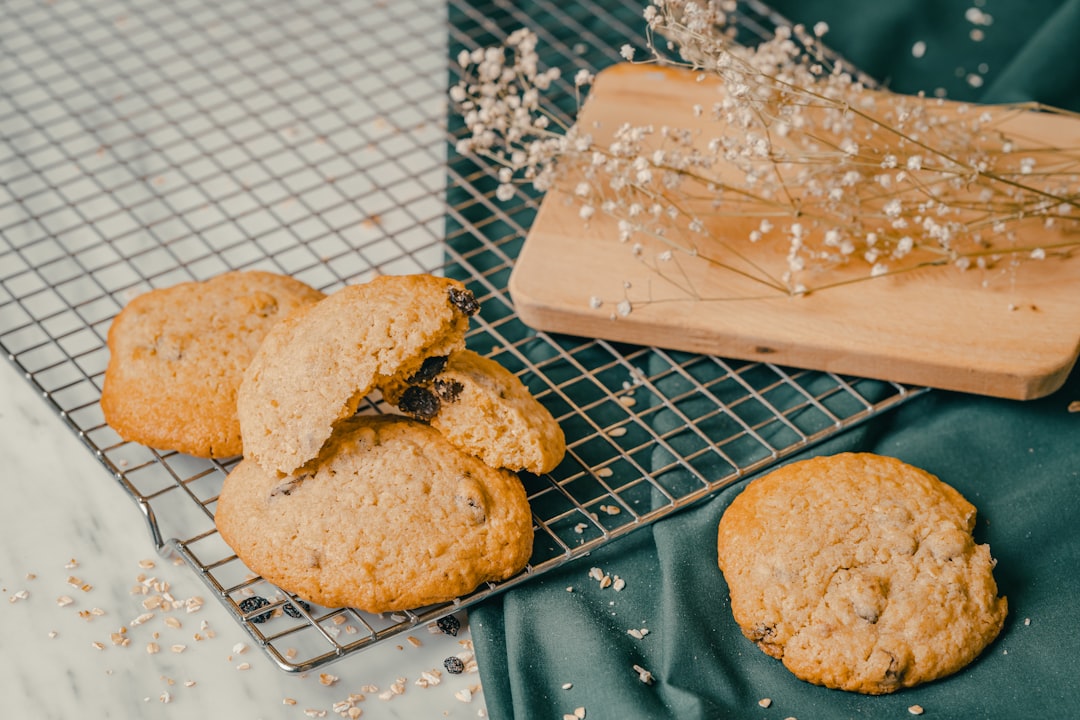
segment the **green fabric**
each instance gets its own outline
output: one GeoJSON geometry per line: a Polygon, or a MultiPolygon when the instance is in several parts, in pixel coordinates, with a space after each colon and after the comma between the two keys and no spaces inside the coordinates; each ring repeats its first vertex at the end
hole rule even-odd
{"type": "MultiPolygon", "coordinates": [[[[976,541],[988,543],[999,562],[994,575],[1011,608],[1003,634],[972,665],[952,677],[889,696],[871,697],[824,689],[800,681],[743,637],[731,617],[726,584],[716,565],[715,533],[720,516],[742,485],[730,488],[709,501],[636,532],[586,557],[474,607],[469,616],[490,718],[557,718],[585,706],[588,718],[909,718],[907,707],[918,704],[933,718],[1080,717],[1080,664],[1077,660],[1080,607],[1080,534],[1074,524],[1080,510],[1080,413],[1069,413],[1069,402],[1080,399],[1080,372],[1073,372],[1065,388],[1047,398],[1022,403],[935,390],[812,449],[813,455],[859,449],[893,456],[928,470],[957,488],[979,509],[976,541]],[[626,580],[625,590],[602,589],[587,574],[593,565],[626,580]],[[634,664],[650,670],[656,681],[649,686],[638,681],[634,664]],[[626,634],[631,628],[650,630],[642,640],[626,634]],[[757,705],[765,696],[773,700],[768,710],[757,705]]],[[[955,0],[872,2],[849,0],[777,0],[772,7],[798,23],[828,22],[827,42],[856,65],[899,92],[946,90],[949,97],[974,101],[1039,101],[1080,111],[1080,65],[1075,56],[1080,31],[1080,0],[996,3],[955,0]],[[972,25],[964,13],[977,4],[994,19],[990,25],[972,25]],[[910,50],[918,40],[927,44],[921,59],[910,50]],[[978,88],[966,78],[972,72],[985,79],[978,88]],[[971,40],[972,29],[983,30],[982,41],[971,40]]],[[[631,38],[609,32],[613,48],[631,38]]]]}

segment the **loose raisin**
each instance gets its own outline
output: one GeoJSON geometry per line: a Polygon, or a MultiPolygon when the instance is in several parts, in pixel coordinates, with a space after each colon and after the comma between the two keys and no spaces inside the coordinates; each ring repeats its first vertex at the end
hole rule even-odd
{"type": "MultiPolygon", "coordinates": [[[[269,601],[263,597],[255,595],[244,599],[239,604],[239,609],[246,614],[270,605],[269,601]]],[[[253,623],[260,624],[269,620],[272,616],[272,611],[268,611],[248,618],[253,623]]]]}
{"type": "Polygon", "coordinates": [[[456,636],[460,628],[460,622],[456,616],[448,615],[437,620],[436,624],[439,630],[445,634],[456,636]]]}
{"type": "MultiPolygon", "coordinates": [[[[290,617],[298,619],[302,617],[301,611],[291,602],[284,605],[283,608],[284,613],[290,617]]],[[[310,612],[311,607],[307,602],[300,600],[295,601],[306,612],[310,612]]]]}

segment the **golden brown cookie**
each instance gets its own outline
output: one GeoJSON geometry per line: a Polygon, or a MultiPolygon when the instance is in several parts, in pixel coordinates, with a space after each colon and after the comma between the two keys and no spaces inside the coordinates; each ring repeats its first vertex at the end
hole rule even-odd
{"type": "Polygon", "coordinates": [[[409,415],[429,422],[457,447],[479,457],[491,466],[537,473],[549,472],[561,462],[566,450],[564,434],[548,410],[534,398],[518,377],[497,362],[469,350],[462,350],[445,357],[429,358],[417,373],[405,378],[397,377],[382,388],[387,400],[409,415]]]}
{"type": "Polygon", "coordinates": [[[463,346],[470,317],[479,307],[471,293],[458,281],[429,275],[380,276],[367,283],[344,287],[317,303],[294,314],[269,333],[246,372],[238,396],[238,411],[246,456],[276,472],[287,475],[318,455],[336,423],[354,414],[361,400],[380,382],[398,373],[409,374],[419,369],[425,357],[445,355],[463,346]]]}
{"type": "Polygon", "coordinates": [[[894,459],[871,454],[850,453],[792,463],[751,482],[731,504],[718,525],[718,561],[729,586],[733,616],[746,636],[803,680],[833,688],[881,695],[949,675],[971,662],[1000,633],[1007,611],[1007,599],[998,597],[989,546],[974,544],[975,508],[954,489],[924,471],[894,459]]]}
{"type": "Polygon", "coordinates": [[[200,282],[188,282],[144,293],[130,301],[113,320],[106,340],[110,353],[100,401],[106,422],[124,439],[164,450],[174,450],[202,457],[230,457],[242,452],[240,428],[236,408],[236,397],[243,373],[270,328],[293,310],[320,300],[324,294],[293,278],[261,271],[234,271],[200,282]]]}
{"type": "Polygon", "coordinates": [[[215,520],[221,535],[250,569],[286,590],[326,607],[353,607],[372,612],[402,610],[450,600],[470,592],[483,582],[504,580],[522,570],[530,557],[533,537],[530,510],[523,487],[514,473],[489,467],[476,458],[459,451],[430,426],[401,416],[357,415],[339,424],[318,458],[295,473],[284,478],[246,458],[227,476],[217,504],[215,520]]]}

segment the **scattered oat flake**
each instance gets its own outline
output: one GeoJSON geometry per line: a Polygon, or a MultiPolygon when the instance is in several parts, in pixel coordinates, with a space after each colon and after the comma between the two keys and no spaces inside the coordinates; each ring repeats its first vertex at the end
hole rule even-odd
{"type": "Polygon", "coordinates": [[[473,693],[471,689],[467,688],[464,688],[454,693],[455,698],[464,703],[470,703],[473,698],[473,693]]]}
{"type": "Polygon", "coordinates": [[[638,679],[642,682],[648,685],[652,684],[654,680],[652,673],[639,665],[635,664],[633,668],[638,675],[638,679]]]}
{"type": "Polygon", "coordinates": [[[767,708],[771,706],[772,700],[766,697],[758,701],[758,705],[763,708],[767,708]]]}
{"type": "Polygon", "coordinates": [[[636,404],[636,400],[633,396],[625,395],[619,397],[619,401],[623,406],[628,407],[632,407],[636,404]]]}
{"type": "Polygon", "coordinates": [[[237,671],[245,671],[250,669],[251,667],[250,663],[245,662],[236,666],[237,671]]]}
{"type": "Polygon", "coordinates": [[[621,427],[615,427],[610,429],[607,434],[611,437],[620,437],[626,435],[627,431],[625,427],[619,426],[621,427]]]}
{"type": "Polygon", "coordinates": [[[923,714],[924,710],[921,706],[916,704],[909,707],[908,712],[913,715],[919,715],[923,714]]]}
{"type": "Polygon", "coordinates": [[[1080,400],[1076,400],[1069,403],[1068,408],[1068,412],[1073,413],[1080,412],[1080,400]]]}
{"type": "Polygon", "coordinates": [[[153,569],[156,565],[154,561],[150,559],[143,559],[138,562],[138,566],[142,569],[153,569]]]}
{"type": "Polygon", "coordinates": [[[406,639],[408,643],[414,647],[418,648],[422,646],[422,643],[417,637],[409,635],[406,639]]]}
{"type": "Polygon", "coordinates": [[[296,705],[297,701],[295,699],[288,697],[284,697],[281,704],[292,706],[296,705]]]}
{"type": "Polygon", "coordinates": [[[57,605],[63,607],[71,604],[75,601],[71,597],[64,595],[66,596],[61,596],[57,598],[57,605]]]}
{"type": "Polygon", "coordinates": [[[319,681],[321,685],[328,686],[332,686],[340,679],[336,676],[331,674],[325,673],[319,674],[319,681]]]}
{"type": "Polygon", "coordinates": [[[568,682],[566,683],[565,683],[561,686],[563,690],[568,690],[572,689],[573,685],[572,683],[568,682]]]}
{"type": "Polygon", "coordinates": [[[625,580],[618,576],[615,576],[613,583],[613,588],[616,592],[620,591],[625,588],[625,580]]]}
{"type": "Polygon", "coordinates": [[[1029,618],[1025,618],[1024,623],[1025,626],[1030,626],[1031,622],[1031,619],[1029,618]]]}
{"type": "Polygon", "coordinates": [[[326,716],[326,710],[321,710],[313,709],[309,708],[304,710],[304,714],[309,717],[316,718],[321,718],[326,716]]]}
{"type": "Polygon", "coordinates": [[[184,652],[187,648],[187,646],[183,644],[175,644],[171,646],[171,651],[178,654],[184,652]]]}
{"type": "Polygon", "coordinates": [[[926,43],[923,41],[918,41],[913,44],[911,52],[915,58],[920,58],[924,56],[926,51],[926,43]]]}
{"type": "Polygon", "coordinates": [[[151,642],[146,645],[146,650],[147,654],[157,654],[160,650],[160,646],[155,642],[151,642]]]}
{"type": "Polygon", "coordinates": [[[91,646],[98,650],[103,650],[106,648],[105,647],[104,643],[97,641],[92,641],[91,646]]]}

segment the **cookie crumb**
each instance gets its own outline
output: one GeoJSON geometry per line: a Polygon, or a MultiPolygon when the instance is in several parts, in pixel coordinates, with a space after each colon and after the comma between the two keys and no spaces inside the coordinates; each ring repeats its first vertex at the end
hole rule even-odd
{"type": "Polygon", "coordinates": [[[650,686],[654,681],[654,677],[652,673],[639,665],[635,664],[633,668],[638,675],[638,679],[643,683],[650,686]]]}

